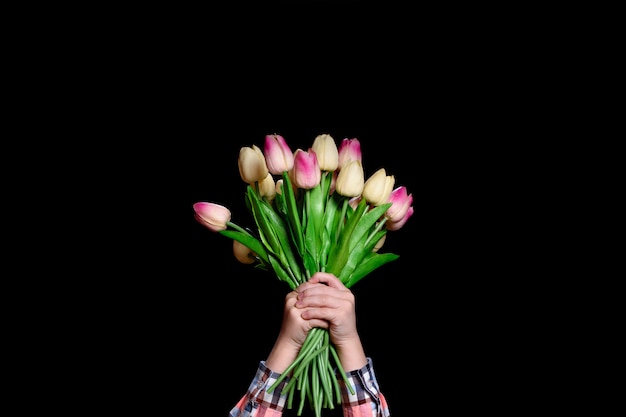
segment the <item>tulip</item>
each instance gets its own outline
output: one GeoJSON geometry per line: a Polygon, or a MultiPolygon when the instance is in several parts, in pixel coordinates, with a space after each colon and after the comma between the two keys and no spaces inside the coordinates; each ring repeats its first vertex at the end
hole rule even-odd
{"type": "Polygon", "coordinates": [[[386,229],[392,231],[396,231],[403,227],[404,225],[407,221],[413,214],[414,210],[413,206],[409,207],[403,218],[398,221],[393,222],[387,221],[385,224],[386,229]]]}
{"type": "Polygon", "coordinates": [[[282,195],[282,187],[284,182],[283,179],[278,179],[280,180],[276,181],[275,188],[276,193],[282,195]]]}
{"type": "Polygon", "coordinates": [[[356,210],[359,205],[359,204],[362,199],[361,195],[356,197],[350,198],[348,201],[349,206],[354,210],[356,210]]]}
{"type": "Polygon", "coordinates": [[[333,138],[327,134],[317,135],[311,147],[316,154],[320,170],[328,172],[334,172],[338,167],[338,148],[333,138]]]}
{"type": "Polygon", "coordinates": [[[389,221],[393,222],[397,222],[404,218],[406,213],[413,202],[413,198],[412,194],[407,194],[407,190],[405,186],[400,186],[393,190],[389,198],[389,200],[392,204],[386,212],[385,215],[389,221]]]}
{"type": "Polygon", "coordinates": [[[364,186],[364,172],[360,160],[352,160],[342,167],[337,176],[335,187],[336,192],[341,195],[347,197],[357,197],[362,193],[364,186]]]}
{"type": "MultiPolygon", "coordinates": [[[[413,196],[403,187],[394,188],[395,178],[381,169],[365,181],[360,142],[356,139],[344,139],[338,149],[331,135],[319,134],[308,151],[298,149],[292,153],[281,134],[266,135],[263,151],[255,145],[241,148],[238,161],[241,178],[246,182],[246,204],[257,226],[257,234],[231,222],[231,212],[225,207],[215,203],[197,202],[194,206],[196,220],[204,226],[233,240],[233,254],[239,262],[274,271],[276,276],[293,290],[308,279],[317,271],[324,271],[334,274],[348,288],[379,267],[398,258],[394,253],[380,253],[385,243],[388,232],[402,228],[414,213],[413,196]]],[[[290,375],[290,381],[285,383],[282,393],[290,399],[300,390],[300,409],[309,401],[316,416],[321,415],[321,410],[342,399],[331,394],[340,392],[340,380],[327,373],[333,369],[347,381],[347,377],[328,333],[328,329],[315,327],[308,332],[305,343],[307,348],[299,351],[297,357],[268,389],[268,395],[290,375]]],[[[351,385],[347,384],[351,395],[356,395],[351,385]]]]}
{"type": "Polygon", "coordinates": [[[338,150],[338,166],[341,170],[349,161],[357,161],[362,162],[362,156],[360,143],[357,138],[350,139],[344,138],[341,143],[338,150]]]}
{"type": "Polygon", "coordinates": [[[310,148],[308,152],[306,152],[301,149],[297,149],[294,155],[294,162],[293,169],[291,172],[294,186],[301,189],[311,189],[315,187],[320,183],[321,177],[321,173],[315,152],[310,148]]]}
{"type": "Polygon", "coordinates": [[[378,241],[373,249],[373,252],[378,252],[382,247],[383,246],[386,239],[386,235],[387,234],[383,235],[381,239],[378,241]]]}
{"type": "Polygon", "coordinates": [[[249,248],[238,241],[233,239],[233,253],[236,259],[240,262],[244,264],[251,264],[257,262],[257,255],[249,248]]]}
{"type": "Polygon", "coordinates": [[[258,183],[259,193],[261,197],[266,199],[269,202],[273,201],[276,195],[276,186],[272,174],[268,172],[267,176],[263,180],[258,183]]]}
{"type": "Polygon", "coordinates": [[[266,164],[265,158],[262,152],[258,146],[252,144],[252,147],[241,147],[239,155],[238,162],[240,174],[243,181],[249,184],[252,184],[264,180],[268,174],[268,168],[266,164]]]}
{"type": "Polygon", "coordinates": [[[227,225],[231,219],[231,213],[229,209],[221,205],[207,202],[196,202],[193,206],[195,213],[195,219],[201,224],[214,232],[219,232],[227,229],[227,225]]]}
{"type": "Polygon", "coordinates": [[[281,174],[281,173],[292,169],[294,162],[294,155],[284,139],[281,135],[273,134],[275,135],[266,135],[264,149],[266,163],[269,170],[272,174],[277,175],[281,174]]]}
{"type": "Polygon", "coordinates": [[[384,168],[380,168],[364,183],[363,196],[370,205],[379,206],[388,202],[388,200],[395,184],[395,176],[387,176],[384,168]]]}

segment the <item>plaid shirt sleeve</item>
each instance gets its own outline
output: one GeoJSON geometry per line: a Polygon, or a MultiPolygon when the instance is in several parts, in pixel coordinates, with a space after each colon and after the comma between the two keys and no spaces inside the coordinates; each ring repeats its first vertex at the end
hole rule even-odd
{"type": "Polygon", "coordinates": [[[375,375],[371,358],[367,358],[367,364],[362,368],[358,370],[347,372],[348,381],[353,388],[355,393],[351,394],[349,390],[346,386],[343,378],[339,378],[342,395],[342,405],[344,412],[344,416],[351,417],[390,417],[389,409],[384,395],[380,392],[377,380],[375,375]]]}
{"type": "MultiPolygon", "coordinates": [[[[390,413],[384,396],[379,390],[378,384],[374,372],[371,358],[368,358],[368,362],[363,368],[347,373],[348,381],[354,390],[355,394],[351,394],[342,378],[338,378],[341,389],[343,414],[347,417],[389,417],[390,413]]],[[[281,417],[286,403],[286,396],[281,393],[290,378],[285,378],[272,393],[268,394],[267,389],[281,376],[266,367],[265,362],[261,360],[255,376],[246,393],[230,412],[229,417],[281,417]]]]}
{"type": "Polygon", "coordinates": [[[266,392],[281,375],[272,371],[265,366],[265,361],[261,361],[257,370],[256,374],[249,387],[247,392],[230,412],[229,417],[278,417],[282,416],[284,407],[286,400],[286,396],[281,393],[290,378],[286,377],[270,394],[266,392]]]}

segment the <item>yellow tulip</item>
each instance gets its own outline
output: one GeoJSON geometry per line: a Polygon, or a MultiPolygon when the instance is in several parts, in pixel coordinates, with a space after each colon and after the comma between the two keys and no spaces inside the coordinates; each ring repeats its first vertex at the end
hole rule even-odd
{"type": "Polygon", "coordinates": [[[244,264],[251,264],[257,262],[256,254],[252,251],[246,246],[236,240],[233,240],[233,253],[236,259],[240,262],[244,264]]]}
{"type": "Polygon", "coordinates": [[[381,249],[384,244],[387,234],[383,235],[381,239],[378,241],[373,249],[373,252],[377,252],[381,249]]]}
{"type": "Polygon", "coordinates": [[[312,148],[316,155],[319,168],[322,171],[332,172],[336,170],[338,166],[338,149],[334,139],[328,134],[321,134],[316,137],[312,145],[312,148]]]}
{"type": "Polygon", "coordinates": [[[361,161],[357,160],[352,160],[342,167],[337,176],[335,187],[335,191],[339,194],[346,197],[357,197],[362,193],[364,186],[364,173],[361,161]]]}
{"type": "Polygon", "coordinates": [[[243,181],[249,184],[253,184],[262,180],[265,179],[269,172],[266,163],[265,158],[260,148],[253,144],[252,147],[242,147],[239,154],[238,163],[240,174],[243,181]]]}
{"type": "Polygon", "coordinates": [[[364,183],[363,196],[370,205],[377,206],[387,203],[391,193],[395,184],[395,176],[387,176],[384,168],[380,168],[364,183]]]}
{"type": "Polygon", "coordinates": [[[258,183],[260,196],[264,198],[269,202],[273,201],[276,195],[276,186],[272,174],[268,173],[264,179],[258,183]]]}

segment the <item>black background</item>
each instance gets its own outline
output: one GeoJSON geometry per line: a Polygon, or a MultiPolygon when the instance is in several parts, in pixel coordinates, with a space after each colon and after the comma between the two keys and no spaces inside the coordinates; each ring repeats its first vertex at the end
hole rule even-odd
{"type": "Polygon", "coordinates": [[[253,227],[244,202],[245,183],[240,179],[237,163],[240,146],[262,145],[266,133],[281,133],[293,149],[309,147],[317,134],[329,132],[338,142],[344,138],[359,138],[361,145],[366,176],[382,167],[413,195],[415,213],[403,228],[388,235],[383,250],[400,255],[399,259],[376,270],[353,287],[357,300],[358,324],[367,354],[373,358],[380,385],[395,412],[412,407],[416,388],[430,401],[469,383],[468,369],[477,366],[472,354],[486,326],[479,294],[488,284],[483,263],[489,256],[479,254],[483,234],[468,214],[474,201],[462,187],[454,157],[450,159],[446,141],[427,129],[428,121],[416,128],[416,121],[382,117],[354,116],[340,123],[318,115],[311,117],[303,116],[286,121],[279,117],[247,122],[245,126],[215,130],[221,124],[197,128],[197,138],[183,138],[173,150],[181,160],[171,166],[173,183],[164,185],[171,193],[156,192],[149,209],[168,209],[162,220],[150,215],[152,231],[145,232],[159,243],[150,242],[146,264],[155,274],[145,278],[141,293],[143,313],[138,328],[149,329],[149,336],[155,338],[148,352],[139,352],[139,360],[154,359],[147,367],[167,389],[158,400],[199,411],[212,402],[225,415],[247,389],[259,361],[265,358],[277,333],[282,315],[282,301],[289,288],[269,273],[238,263],[233,257],[231,240],[209,231],[195,221],[192,206],[196,201],[211,201],[226,205],[233,213],[232,220],[244,227],[253,227]]]}
{"type": "Polygon", "coordinates": [[[493,314],[512,289],[496,277],[507,252],[497,218],[496,207],[485,202],[484,196],[498,190],[482,182],[484,168],[475,159],[476,141],[470,145],[440,131],[441,118],[423,102],[410,111],[390,96],[378,95],[362,102],[351,94],[302,90],[296,104],[284,94],[254,95],[246,105],[199,110],[189,105],[165,115],[164,129],[152,129],[165,137],[154,163],[147,164],[142,194],[149,190],[142,206],[133,210],[140,243],[131,255],[135,262],[140,259],[128,301],[132,309],[128,336],[139,343],[131,363],[136,363],[139,381],[150,380],[147,394],[151,405],[194,414],[213,407],[218,415],[225,415],[246,391],[258,363],[269,353],[280,324],[283,300],[288,288],[269,273],[238,263],[232,255],[232,241],[204,228],[194,220],[192,205],[198,201],[214,201],[231,208],[234,221],[242,226],[253,227],[244,202],[245,185],[238,174],[237,159],[241,146],[262,145],[266,133],[282,134],[293,149],[309,147],[317,134],[328,133],[338,142],[345,137],[360,139],[366,176],[382,167],[413,195],[415,213],[403,228],[388,235],[383,250],[399,254],[399,259],[374,271],[352,288],[357,298],[358,325],[367,355],[373,358],[380,385],[395,415],[413,415],[408,410],[423,408],[481,407],[489,403],[481,389],[492,393],[503,369],[497,363],[508,342],[501,315],[493,314]]]}
{"type": "Polygon", "coordinates": [[[82,122],[97,134],[97,149],[88,161],[107,167],[90,187],[107,215],[86,221],[86,231],[114,235],[98,252],[94,267],[101,277],[89,287],[104,300],[95,343],[102,373],[114,376],[115,383],[106,390],[114,400],[129,399],[137,410],[153,409],[176,415],[225,416],[247,389],[260,360],[265,359],[278,332],[287,286],[266,272],[238,263],[232,255],[232,241],[202,227],[194,220],[192,205],[198,201],[213,201],[229,207],[237,224],[253,226],[244,204],[245,186],[236,167],[240,147],[263,144],[265,134],[281,133],[292,148],[308,148],[318,134],[329,133],[338,143],[345,138],[360,139],[366,176],[383,167],[413,194],[415,213],[402,230],[388,234],[383,250],[399,254],[399,259],[376,270],[353,287],[357,300],[358,325],[367,355],[372,357],[381,388],[395,417],[463,410],[482,412],[507,410],[506,382],[521,360],[512,361],[509,352],[523,344],[511,330],[519,318],[509,308],[526,284],[519,276],[525,272],[524,257],[533,253],[521,243],[511,244],[511,234],[524,227],[525,218],[506,214],[526,207],[516,168],[528,144],[527,113],[514,101],[525,78],[509,78],[501,60],[491,60],[498,48],[483,49],[457,32],[451,39],[446,26],[423,28],[424,17],[399,10],[382,10],[360,2],[347,2],[341,7],[287,8],[277,3],[258,17],[231,9],[207,12],[200,21],[162,20],[119,42],[120,47],[108,50],[107,60],[93,53],[98,75],[91,78],[85,95],[99,98],[97,107],[82,110],[82,122]]]}

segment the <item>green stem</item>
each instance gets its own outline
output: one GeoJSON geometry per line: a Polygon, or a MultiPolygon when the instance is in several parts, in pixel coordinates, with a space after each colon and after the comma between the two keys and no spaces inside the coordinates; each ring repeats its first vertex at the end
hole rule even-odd
{"type": "Polygon", "coordinates": [[[344,369],[341,364],[341,362],[336,351],[336,350],[332,344],[330,348],[338,368],[338,372],[341,374],[342,378],[349,389],[351,394],[355,395],[355,392],[348,380],[347,375],[344,369]]]}
{"type": "Polygon", "coordinates": [[[303,355],[299,365],[293,372],[292,380],[290,380],[285,388],[285,390],[291,389],[297,379],[299,379],[303,374],[308,369],[311,362],[313,360],[327,347],[324,346],[312,352],[307,352],[307,354],[303,355]]]}
{"type": "Polygon", "coordinates": [[[367,246],[373,236],[382,229],[383,225],[386,223],[387,219],[386,216],[384,219],[377,223],[377,224],[375,228],[368,236],[364,244],[364,246],[367,246]]]}
{"type": "MultiPolygon", "coordinates": [[[[315,328],[310,331],[301,347],[299,352],[296,358],[286,369],[281,375],[267,391],[270,394],[282,380],[302,361],[306,358],[311,351],[315,348],[315,344],[323,337],[323,333],[317,332],[316,333],[316,329],[321,330],[325,330],[320,328],[315,328]]],[[[288,383],[289,388],[292,382],[294,378],[288,383]]],[[[297,374],[294,372],[294,376],[297,374]]]]}
{"type": "Polygon", "coordinates": [[[252,236],[252,234],[248,231],[235,223],[229,221],[225,223],[227,224],[226,225],[243,233],[247,235],[252,236]]]}

